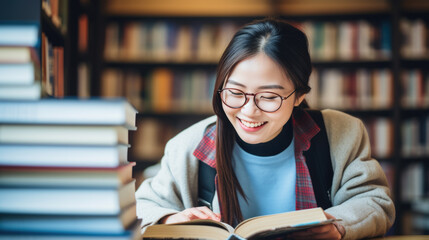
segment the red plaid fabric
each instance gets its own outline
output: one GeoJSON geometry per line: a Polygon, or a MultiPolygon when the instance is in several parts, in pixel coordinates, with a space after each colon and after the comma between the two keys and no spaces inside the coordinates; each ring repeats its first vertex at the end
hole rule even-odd
{"type": "MultiPolygon", "coordinates": [[[[297,171],[295,192],[296,194],[296,210],[312,208],[317,206],[310,175],[303,152],[308,150],[310,147],[310,140],[321,130],[307,112],[297,109],[293,111],[292,119],[294,139],[295,145],[294,145],[296,164],[296,171],[297,171]]],[[[199,144],[193,154],[196,158],[214,168],[216,167],[215,153],[216,151],[215,147],[216,125],[208,127],[201,142],[199,144]]]]}
{"type": "Polygon", "coordinates": [[[295,110],[292,119],[295,144],[294,149],[295,147],[296,171],[297,171],[295,192],[296,196],[296,210],[306,209],[310,208],[317,207],[317,203],[315,197],[312,183],[310,175],[303,152],[308,150],[310,147],[310,140],[321,130],[307,112],[299,110],[295,110]]]}
{"type": "Polygon", "coordinates": [[[216,137],[216,125],[215,125],[208,127],[201,142],[199,144],[193,154],[196,158],[214,168],[216,168],[215,154],[216,150],[215,135],[216,137]]]}

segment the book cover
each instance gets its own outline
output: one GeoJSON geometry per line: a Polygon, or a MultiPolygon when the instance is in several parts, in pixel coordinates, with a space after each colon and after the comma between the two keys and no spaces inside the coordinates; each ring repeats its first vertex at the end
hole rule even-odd
{"type": "Polygon", "coordinates": [[[33,63],[29,62],[30,63],[4,63],[0,64],[0,84],[5,85],[29,85],[33,83],[39,79],[35,79],[36,75],[35,74],[35,67],[33,63]]]}
{"type": "Polygon", "coordinates": [[[131,205],[126,207],[117,215],[95,215],[91,216],[83,215],[52,215],[38,214],[34,215],[28,214],[4,214],[0,215],[0,232],[9,231],[14,231],[22,233],[26,233],[30,232],[37,233],[53,233],[88,234],[118,234],[122,233],[136,221],[136,204],[132,203],[131,205]]]}
{"type": "Polygon", "coordinates": [[[122,126],[89,126],[67,125],[36,125],[32,124],[28,125],[17,125],[12,124],[8,125],[0,125],[0,143],[3,144],[7,143],[14,144],[20,143],[21,144],[52,144],[57,145],[57,144],[80,145],[107,145],[128,144],[128,129],[122,126]]]}
{"type": "Polygon", "coordinates": [[[162,224],[149,226],[143,233],[143,239],[216,239],[220,240],[229,239],[274,239],[292,232],[302,230],[308,228],[331,223],[336,220],[330,219],[329,221],[321,208],[314,208],[310,209],[302,210],[277,214],[256,217],[248,219],[239,224],[235,229],[225,223],[208,220],[194,220],[187,222],[172,224],[162,224]]]}
{"type": "Polygon", "coordinates": [[[26,63],[30,62],[35,61],[39,62],[39,58],[37,54],[36,49],[32,47],[20,46],[21,47],[15,46],[0,46],[0,63],[26,63]]]}
{"type": "Polygon", "coordinates": [[[9,24],[0,25],[0,45],[21,46],[37,46],[39,43],[39,29],[38,25],[34,24],[20,24],[22,25],[16,24],[17,25],[9,24]]]}
{"type": "Polygon", "coordinates": [[[116,167],[127,163],[127,157],[128,145],[97,146],[77,145],[41,145],[19,144],[2,144],[0,147],[0,165],[43,166],[81,167],[116,167]]]}
{"type": "Polygon", "coordinates": [[[0,102],[0,124],[5,124],[9,123],[18,124],[49,124],[92,125],[121,125],[125,126],[130,130],[135,130],[135,119],[137,111],[133,106],[124,99],[120,98],[116,99],[108,99],[96,98],[86,99],[67,98],[63,99],[41,99],[37,101],[4,101],[0,102]]]}
{"type": "Polygon", "coordinates": [[[95,187],[108,187],[115,188],[132,181],[132,168],[136,165],[134,161],[127,164],[112,168],[103,168],[63,167],[41,167],[19,166],[0,166],[0,186],[8,187],[80,187],[84,188],[95,187]]]}
{"type": "Polygon", "coordinates": [[[25,233],[13,231],[0,232],[0,239],[15,240],[29,239],[34,240],[58,239],[77,240],[141,240],[141,236],[140,229],[141,221],[137,220],[134,224],[124,231],[119,233],[82,233],[70,232],[66,233],[40,232],[29,232],[25,233]]]}
{"type": "Polygon", "coordinates": [[[135,179],[128,183],[116,188],[95,188],[57,187],[0,187],[0,215],[7,214],[35,214],[58,215],[76,215],[74,216],[84,215],[88,216],[93,215],[115,215],[120,213],[122,209],[135,202],[135,179]]]}
{"type": "Polygon", "coordinates": [[[37,100],[41,98],[42,92],[41,86],[40,82],[36,82],[30,85],[2,85],[0,88],[0,100],[37,100]]]}

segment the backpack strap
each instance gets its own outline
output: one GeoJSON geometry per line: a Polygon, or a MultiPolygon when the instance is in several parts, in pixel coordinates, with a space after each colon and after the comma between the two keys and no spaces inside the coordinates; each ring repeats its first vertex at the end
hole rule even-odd
{"type": "Polygon", "coordinates": [[[315,195],[316,201],[318,206],[325,209],[332,207],[331,196],[330,197],[333,175],[333,171],[330,152],[329,143],[323,118],[322,113],[318,110],[304,110],[309,114],[319,127],[321,131],[311,139],[311,146],[309,150],[303,153],[306,159],[307,168],[308,167],[313,186],[313,190],[315,195]]]}
{"type": "MultiPolygon", "coordinates": [[[[316,198],[317,205],[321,208],[326,209],[332,206],[330,195],[333,176],[333,170],[331,160],[329,144],[323,117],[321,112],[317,110],[304,110],[309,113],[312,118],[320,128],[320,132],[311,140],[311,148],[303,154],[306,158],[306,163],[309,170],[313,186],[313,190],[316,198]]],[[[215,193],[215,184],[216,170],[205,163],[199,160],[198,187],[198,206],[206,206],[212,210],[212,204],[215,193]]]]}
{"type": "Polygon", "coordinates": [[[199,161],[198,184],[198,206],[205,206],[212,210],[212,204],[215,193],[215,181],[216,173],[217,175],[216,169],[201,161],[199,161]]]}

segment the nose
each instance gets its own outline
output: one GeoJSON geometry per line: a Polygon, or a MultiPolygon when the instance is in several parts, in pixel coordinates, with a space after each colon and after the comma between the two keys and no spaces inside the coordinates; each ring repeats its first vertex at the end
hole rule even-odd
{"type": "Polygon", "coordinates": [[[247,97],[247,101],[245,105],[241,108],[241,112],[246,115],[252,115],[261,110],[257,107],[254,100],[254,96],[245,96],[247,97]]]}

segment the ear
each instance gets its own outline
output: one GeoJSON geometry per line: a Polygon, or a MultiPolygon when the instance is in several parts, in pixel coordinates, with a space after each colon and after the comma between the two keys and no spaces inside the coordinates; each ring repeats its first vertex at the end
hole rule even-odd
{"type": "Polygon", "coordinates": [[[294,106],[299,106],[301,103],[305,98],[306,94],[303,94],[297,98],[295,98],[295,101],[294,106]]]}

